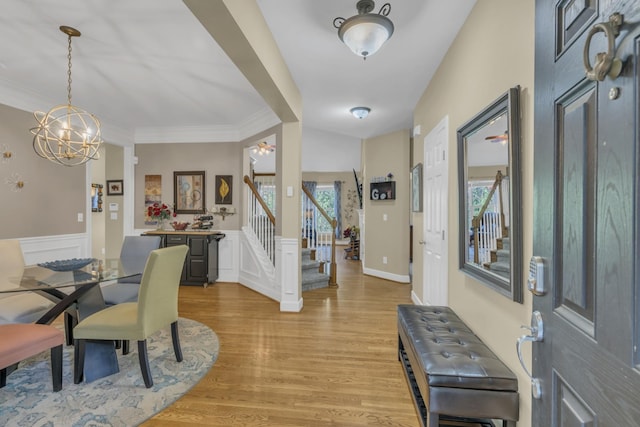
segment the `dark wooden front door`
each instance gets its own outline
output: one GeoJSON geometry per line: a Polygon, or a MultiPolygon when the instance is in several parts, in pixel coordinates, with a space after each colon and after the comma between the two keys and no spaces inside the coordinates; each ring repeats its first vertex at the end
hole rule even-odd
{"type": "Polygon", "coordinates": [[[544,258],[546,295],[533,297],[533,309],[541,312],[545,329],[544,341],[533,343],[533,376],[541,379],[542,398],[533,400],[533,427],[578,426],[591,427],[640,426],[640,355],[637,348],[640,332],[640,287],[637,274],[639,249],[638,125],[639,101],[637,52],[640,48],[640,2],[607,0],[537,1],[536,6],[534,216],[534,255],[544,258]],[[607,21],[616,11],[624,16],[618,36],[610,30],[616,56],[623,59],[622,73],[615,80],[607,76],[602,82],[586,79],[583,51],[589,39],[588,64],[594,69],[596,53],[608,51],[607,25],[593,26],[607,21]]]}

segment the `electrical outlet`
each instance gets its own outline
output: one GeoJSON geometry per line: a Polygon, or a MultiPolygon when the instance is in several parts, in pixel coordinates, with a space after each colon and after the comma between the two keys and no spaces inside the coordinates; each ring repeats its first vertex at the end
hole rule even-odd
{"type": "Polygon", "coordinates": [[[83,213],[78,213],[77,216],[77,221],[79,222],[83,222],[84,218],[83,213]]]}
{"type": "Polygon", "coordinates": [[[383,264],[387,264],[388,259],[387,258],[385,255],[382,259],[383,264]]]}
{"type": "Polygon", "coordinates": [[[385,212],[385,214],[383,214],[383,221],[387,221],[388,220],[388,216],[385,212]]]}

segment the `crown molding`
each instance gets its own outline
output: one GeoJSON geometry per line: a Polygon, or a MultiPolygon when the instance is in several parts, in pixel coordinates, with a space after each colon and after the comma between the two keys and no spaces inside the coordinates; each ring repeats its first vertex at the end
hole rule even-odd
{"type": "Polygon", "coordinates": [[[250,116],[240,123],[236,125],[185,126],[159,127],[141,127],[136,129],[134,139],[136,144],[159,143],[200,143],[223,142],[235,142],[243,140],[280,123],[279,119],[268,107],[250,116]]]}
{"type": "MultiPolygon", "coordinates": [[[[232,125],[178,126],[156,127],[141,127],[131,130],[115,125],[104,117],[99,117],[101,122],[102,136],[105,141],[122,146],[131,146],[135,144],[156,143],[198,143],[221,142],[234,142],[243,140],[253,136],[282,122],[270,108],[266,107],[261,110],[249,116],[240,123],[232,125]]],[[[25,111],[30,112],[41,110],[43,105],[48,106],[58,105],[53,101],[47,100],[37,93],[0,77],[0,102],[8,106],[25,111]]]]}

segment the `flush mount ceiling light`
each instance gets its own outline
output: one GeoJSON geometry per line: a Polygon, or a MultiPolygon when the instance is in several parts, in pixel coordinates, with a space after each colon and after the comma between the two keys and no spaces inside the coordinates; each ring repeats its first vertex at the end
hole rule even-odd
{"type": "Polygon", "coordinates": [[[363,119],[366,118],[371,110],[367,107],[359,106],[361,107],[355,107],[351,109],[350,110],[351,114],[355,117],[359,119],[363,119]]]}
{"type": "Polygon", "coordinates": [[[272,145],[271,145],[266,142],[261,142],[256,145],[252,147],[252,153],[261,155],[261,156],[266,154],[267,155],[274,151],[276,146],[272,145]]]}
{"type": "Polygon", "coordinates": [[[335,18],[333,22],[334,27],[338,29],[338,36],[356,55],[361,56],[365,59],[377,52],[380,48],[392,35],[394,30],[394,26],[391,20],[386,16],[390,13],[391,7],[389,3],[384,4],[380,9],[378,13],[369,13],[375,8],[375,2],[372,0],[359,0],[356,5],[358,14],[347,19],[340,17],[335,18]]]}
{"type": "Polygon", "coordinates": [[[71,63],[71,38],[80,36],[81,32],[71,27],[61,25],[59,29],[68,36],[67,104],[54,106],[48,113],[37,111],[34,115],[39,125],[29,130],[34,134],[33,145],[35,152],[42,158],[67,166],[81,165],[92,159],[99,159],[99,148],[102,142],[100,127],[100,123],[97,117],[71,104],[71,63]]]}

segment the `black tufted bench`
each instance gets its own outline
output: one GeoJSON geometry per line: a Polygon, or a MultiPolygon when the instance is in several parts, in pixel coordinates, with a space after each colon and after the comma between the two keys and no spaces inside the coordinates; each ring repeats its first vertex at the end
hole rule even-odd
{"type": "Polygon", "coordinates": [[[404,369],[422,425],[426,427],[438,427],[443,420],[454,419],[462,425],[473,425],[492,426],[492,420],[502,420],[503,427],[515,427],[519,414],[519,403],[517,377],[471,330],[449,307],[406,305],[398,305],[399,358],[404,369]]]}

